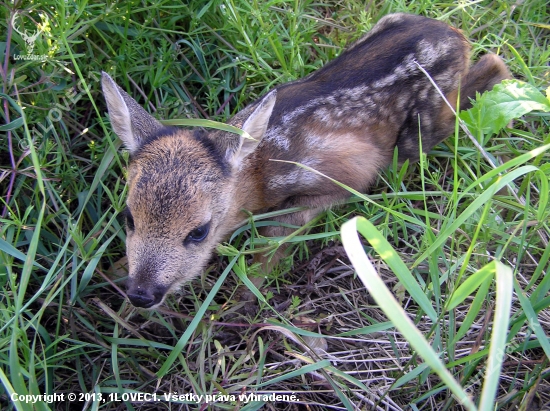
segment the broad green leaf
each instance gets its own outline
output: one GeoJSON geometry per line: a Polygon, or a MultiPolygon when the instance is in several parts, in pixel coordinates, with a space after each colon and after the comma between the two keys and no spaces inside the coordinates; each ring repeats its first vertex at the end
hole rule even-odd
{"type": "Polygon", "coordinates": [[[460,113],[460,117],[467,125],[470,128],[478,130],[487,135],[495,133],[506,127],[511,120],[518,118],[532,111],[550,111],[550,101],[535,87],[527,83],[516,80],[506,80],[495,86],[492,90],[485,93],[479,97],[471,109],[460,113]]]}

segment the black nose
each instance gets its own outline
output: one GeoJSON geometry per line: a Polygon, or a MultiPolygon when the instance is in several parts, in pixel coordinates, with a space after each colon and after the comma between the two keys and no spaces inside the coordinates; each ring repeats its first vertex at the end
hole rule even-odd
{"type": "Polygon", "coordinates": [[[130,301],[134,306],[142,308],[149,308],[158,304],[161,302],[165,293],[165,287],[141,286],[134,286],[132,285],[127,288],[127,295],[130,301]]]}
{"type": "Polygon", "coordinates": [[[130,301],[134,306],[144,308],[149,308],[156,304],[155,297],[150,291],[140,288],[135,288],[127,291],[127,294],[130,301]]]}

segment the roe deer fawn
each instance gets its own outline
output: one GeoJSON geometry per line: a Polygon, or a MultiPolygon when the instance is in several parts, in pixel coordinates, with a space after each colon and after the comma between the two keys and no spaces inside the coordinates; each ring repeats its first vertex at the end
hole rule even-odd
{"type": "MultiPolygon", "coordinates": [[[[217,244],[229,235],[246,216],[242,211],[258,212],[304,205],[308,209],[277,218],[285,224],[303,225],[323,209],[344,200],[349,195],[345,190],[316,174],[295,165],[270,159],[302,163],[359,191],[365,191],[376,177],[379,170],[389,164],[397,145],[399,160],[419,159],[419,137],[426,152],[454,131],[455,116],[419,65],[428,73],[453,108],[467,109],[478,91],[482,93],[510,75],[503,61],[493,53],[486,55],[470,68],[470,45],[461,33],[442,22],[414,15],[392,14],[381,19],[370,32],[348,48],[337,58],[305,78],[279,86],[238,113],[228,123],[249,132],[254,139],[246,139],[234,133],[201,129],[187,130],[164,126],[149,114],[104,72],[101,80],[113,129],[131,153],[128,174],[129,191],[126,211],[129,272],[127,295],[134,306],[149,308],[159,305],[168,294],[199,274],[211,256],[217,244]]],[[[282,227],[266,227],[263,233],[268,236],[281,236],[289,233],[282,227]]]]}

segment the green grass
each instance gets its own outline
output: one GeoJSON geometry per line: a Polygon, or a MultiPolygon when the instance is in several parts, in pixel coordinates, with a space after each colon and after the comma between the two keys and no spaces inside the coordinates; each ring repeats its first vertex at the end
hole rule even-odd
{"type": "Polygon", "coordinates": [[[104,3],[46,0],[39,4],[20,0],[1,8],[1,60],[0,216],[0,408],[9,410],[226,409],[297,409],[297,404],[257,400],[246,404],[237,397],[244,392],[293,394],[311,409],[461,409],[464,391],[471,396],[464,408],[542,410],[550,405],[549,371],[550,211],[548,204],[549,155],[550,132],[548,112],[532,111],[491,136],[481,125],[468,120],[468,132],[482,146],[477,148],[461,127],[418,164],[393,165],[383,172],[368,197],[358,195],[311,223],[311,229],[287,239],[295,245],[293,257],[271,274],[259,294],[261,310],[257,316],[244,316],[234,292],[253,270],[246,259],[252,248],[275,246],[283,239],[259,239],[254,229],[274,216],[254,216],[245,230],[238,230],[204,274],[154,312],[137,310],[124,300],[124,229],[120,212],[124,208],[126,156],[111,131],[99,85],[100,70],[107,71],[158,118],[224,120],[277,84],[303,77],[334,57],[388,12],[405,11],[441,19],[464,31],[473,43],[474,58],[488,51],[500,53],[515,76],[546,95],[550,80],[549,11],[545,0],[444,3],[424,0],[412,2],[294,1],[191,0],[186,6],[172,1],[104,3]],[[197,404],[131,401],[130,393],[234,395],[236,399],[197,404]],[[44,61],[19,60],[12,56],[25,54],[29,47],[9,22],[17,11],[19,30],[31,35],[42,24],[32,54],[46,56],[44,61]],[[28,403],[9,400],[11,394],[64,394],[65,401],[28,403]],[[344,245],[350,253],[351,264],[341,243],[340,228],[354,216],[361,216],[344,226],[344,245]],[[68,393],[86,394],[73,402],[66,401],[68,393]],[[369,242],[354,239],[354,226],[369,242]],[[365,250],[376,269],[367,269],[365,250]],[[372,288],[378,277],[386,285],[372,288]]]}

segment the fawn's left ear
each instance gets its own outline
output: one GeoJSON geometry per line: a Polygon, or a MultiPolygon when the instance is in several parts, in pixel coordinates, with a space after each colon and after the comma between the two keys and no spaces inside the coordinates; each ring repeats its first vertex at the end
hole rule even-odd
{"type": "Polygon", "coordinates": [[[229,137],[226,132],[223,137],[216,139],[215,143],[228,162],[233,166],[239,167],[243,160],[254,151],[264,136],[276,101],[276,90],[273,90],[264,97],[257,105],[246,119],[241,128],[250,135],[252,139],[241,136],[233,133],[229,137]]]}
{"type": "Polygon", "coordinates": [[[106,100],[112,127],[114,131],[123,142],[126,148],[133,154],[142,146],[149,136],[156,134],[165,127],[161,123],[148,113],[131,97],[115,83],[111,77],[106,73],[102,71],[102,87],[104,96],[106,100]]]}

